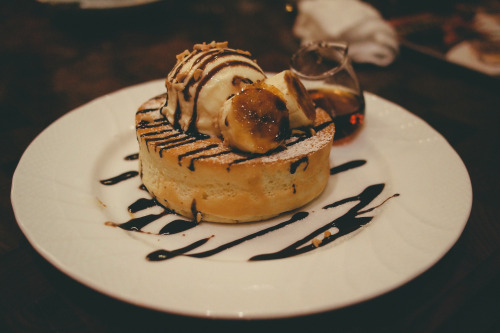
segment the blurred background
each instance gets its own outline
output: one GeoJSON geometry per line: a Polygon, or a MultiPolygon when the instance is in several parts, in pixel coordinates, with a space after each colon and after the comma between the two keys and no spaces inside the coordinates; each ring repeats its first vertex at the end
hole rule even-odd
{"type": "MultiPolygon", "coordinates": [[[[297,7],[295,1],[277,0],[158,1],[139,6],[103,9],[81,9],[78,3],[40,2],[33,0],[5,0],[0,4],[1,70],[1,106],[6,120],[0,125],[5,129],[20,120],[44,128],[53,120],[52,116],[45,118],[46,112],[36,113],[37,119],[27,119],[19,102],[29,96],[40,110],[61,107],[57,112],[61,114],[107,92],[133,84],[164,77],[175,62],[174,55],[192,47],[193,43],[228,40],[231,47],[250,50],[265,71],[279,71],[288,67],[289,57],[299,46],[300,40],[293,35],[292,29],[297,13],[297,7]]],[[[368,0],[386,20],[395,20],[404,17],[410,17],[401,31],[427,41],[436,45],[447,39],[445,47],[449,48],[458,42],[460,29],[467,33],[464,18],[472,16],[478,5],[492,7],[499,1],[427,1],[368,0]],[[448,26],[442,24],[439,18],[455,15],[448,26]],[[456,28],[449,26],[455,21],[456,28]]],[[[107,2],[87,0],[87,4],[107,2]]],[[[373,78],[360,78],[362,83],[373,78]]],[[[124,1],[109,1],[114,4],[124,1]]]]}
{"type": "MultiPolygon", "coordinates": [[[[275,0],[166,0],[113,8],[88,8],[106,1],[86,0],[84,10],[79,3],[68,1],[2,0],[0,6],[0,137],[2,144],[0,159],[0,186],[2,198],[0,205],[0,332],[47,331],[125,331],[157,328],[166,320],[177,324],[215,327],[219,323],[156,313],[119,302],[97,293],[68,278],[41,258],[32,248],[17,226],[9,199],[12,175],[24,150],[41,131],[67,112],[102,95],[133,85],[165,77],[176,61],[175,55],[199,42],[228,41],[231,47],[250,51],[265,71],[277,72],[288,68],[290,56],[299,48],[301,41],[292,32],[297,13],[297,1],[275,0]]],[[[465,41],[484,40],[486,35],[476,29],[475,16],[480,10],[498,14],[499,1],[430,0],[413,1],[393,0],[367,0],[397,32],[400,47],[396,59],[386,66],[355,62],[354,67],[363,88],[414,112],[442,134],[463,159],[471,176],[474,192],[474,208],[466,232],[448,256],[421,277],[388,295],[352,308],[303,319],[273,322],[272,327],[279,328],[284,324],[306,329],[338,327],[342,331],[365,332],[410,331],[431,332],[436,331],[459,332],[465,331],[493,332],[500,327],[498,319],[499,299],[500,236],[498,206],[498,136],[499,75],[471,68],[446,58],[450,51],[465,41]]],[[[234,323],[224,323],[225,328],[242,328],[234,323]]]]}

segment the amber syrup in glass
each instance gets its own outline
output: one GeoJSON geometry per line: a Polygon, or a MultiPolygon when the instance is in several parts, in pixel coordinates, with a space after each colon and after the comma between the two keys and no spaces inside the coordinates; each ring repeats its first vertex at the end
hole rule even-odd
{"type": "Polygon", "coordinates": [[[364,100],[361,96],[347,90],[332,88],[320,88],[316,89],[312,89],[308,91],[315,104],[329,113],[334,121],[335,125],[335,133],[334,140],[344,139],[355,133],[363,124],[365,115],[365,105],[364,100]]]}

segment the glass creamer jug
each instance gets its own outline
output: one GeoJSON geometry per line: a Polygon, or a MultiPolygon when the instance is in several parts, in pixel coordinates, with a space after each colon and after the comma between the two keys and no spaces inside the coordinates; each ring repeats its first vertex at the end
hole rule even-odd
{"type": "Polygon", "coordinates": [[[334,140],[345,139],[357,132],[362,126],[365,113],[365,101],[359,83],[348,56],[348,47],[347,43],[321,41],[307,44],[298,50],[291,58],[291,70],[300,78],[316,105],[329,113],[333,118],[336,129],[334,140]]]}

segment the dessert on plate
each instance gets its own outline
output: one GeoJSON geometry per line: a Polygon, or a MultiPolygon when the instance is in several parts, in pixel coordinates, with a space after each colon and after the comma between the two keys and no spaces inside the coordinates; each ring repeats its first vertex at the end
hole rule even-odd
{"type": "Polygon", "coordinates": [[[143,103],[136,112],[136,133],[139,146],[140,172],[143,184],[158,203],[179,214],[197,221],[232,223],[261,221],[305,205],[321,194],[329,178],[329,155],[335,129],[330,116],[320,108],[316,108],[301,82],[289,70],[267,77],[248,52],[229,48],[226,43],[195,44],[192,51],[185,51],[177,56],[177,63],[166,78],[166,92],[143,103]]]}

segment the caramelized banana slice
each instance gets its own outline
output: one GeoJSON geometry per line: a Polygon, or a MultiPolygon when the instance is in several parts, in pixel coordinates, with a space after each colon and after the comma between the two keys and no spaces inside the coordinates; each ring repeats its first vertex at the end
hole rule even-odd
{"type": "Polygon", "coordinates": [[[314,103],[301,82],[290,70],[286,70],[266,79],[265,78],[264,83],[273,86],[282,92],[289,112],[290,128],[295,128],[307,126],[311,126],[314,122],[316,113],[314,103]]]}
{"type": "Polygon", "coordinates": [[[246,88],[226,101],[223,106],[219,114],[219,125],[225,144],[245,152],[256,153],[262,154],[276,148],[281,145],[284,140],[289,134],[289,121],[288,112],[285,102],[276,89],[262,84],[255,84],[246,88]]]}

